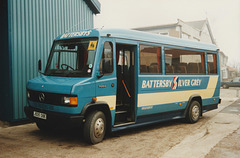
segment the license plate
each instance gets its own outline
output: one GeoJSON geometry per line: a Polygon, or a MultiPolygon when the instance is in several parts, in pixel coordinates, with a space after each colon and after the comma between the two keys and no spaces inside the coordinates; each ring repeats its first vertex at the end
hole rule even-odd
{"type": "Polygon", "coordinates": [[[33,115],[34,117],[46,120],[47,119],[47,115],[44,113],[42,113],[35,111],[34,110],[33,115]]]}

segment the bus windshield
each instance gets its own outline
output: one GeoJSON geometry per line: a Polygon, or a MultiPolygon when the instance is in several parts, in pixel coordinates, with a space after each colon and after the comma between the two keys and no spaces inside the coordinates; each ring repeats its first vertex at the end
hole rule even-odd
{"type": "Polygon", "coordinates": [[[48,61],[44,75],[51,76],[72,77],[86,77],[91,76],[94,63],[95,53],[96,52],[97,40],[96,38],[90,38],[92,39],[87,38],[89,39],[77,39],[71,40],[55,41],[49,57],[48,61]]]}

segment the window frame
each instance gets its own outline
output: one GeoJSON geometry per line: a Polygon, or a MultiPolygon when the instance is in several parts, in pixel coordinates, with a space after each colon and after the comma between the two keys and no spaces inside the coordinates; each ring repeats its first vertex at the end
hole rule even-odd
{"type": "MultiPolygon", "coordinates": [[[[46,66],[43,74],[47,76],[51,76],[66,77],[91,77],[93,74],[93,70],[95,66],[96,63],[95,62],[97,51],[98,47],[99,39],[98,37],[89,37],[87,38],[66,39],[58,40],[54,40],[52,46],[51,45],[51,50],[48,57],[46,66]],[[76,52],[79,50],[74,51],[70,50],[55,50],[56,45],[60,45],[58,44],[63,43],[69,44],[70,43],[76,44],[74,43],[80,43],[86,41],[94,41],[92,40],[97,41],[97,45],[95,50],[91,50],[94,51],[94,56],[92,62],[92,64],[91,73],[85,76],[70,76],[72,75],[66,76],[59,76],[63,74],[58,75],[54,75],[50,74],[47,73],[48,69],[50,69],[52,62],[52,60],[54,53],[58,53],[58,65],[56,66],[60,67],[60,63],[62,54],[61,52],[76,52]]],[[[76,65],[77,67],[79,63],[78,58],[79,57],[76,57],[76,65]]]]}
{"type": "Polygon", "coordinates": [[[114,46],[112,41],[104,41],[103,45],[102,50],[100,61],[99,66],[99,71],[98,69],[99,73],[101,73],[103,75],[109,75],[113,74],[114,70],[114,46]],[[104,70],[100,71],[100,69],[102,62],[103,55],[104,51],[104,47],[106,42],[110,43],[110,44],[112,48],[112,72],[110,73],[111,72],[105,73],[102,71],[104,70]]]}
{"type": "Polygon", "coordinates": [[[193,75],[207,75],[207,71],[205,70],[207,70],[206,63],[207,65],[206,58],[206,50],[197,49],[191,48],[189,48],[178,46],[165,45],[163,46],[164,64],[164,75],[184,75],[188,76],[193,75]],[[172,49],[176,49],[184,51],[190,51],[198,53],[197,52],[199,53],[199,56],[202,52],[203,56],[203,59],[204,69],[202,73],[166,73],[166,48],[172,49]]]}
{"type": "Polygon", "coordinates": [[[162,52],[163,48],[163,47],[162,45],[158,45],[151,43],[139,43],[139,74],[142,75],[163,75],[163,57],[162,59],[163,55],[163,50],[162,52]],[[159,59],[158,59],[160,63],[160,67],[159,71],[161,72],[152,73],[148,72],[141,72],[141,46],[153,47],[161,49],[160,50],[159,59]]]}
{"type": "Polygon", "coordinates": [[[207,74],[210,75],[219,75],[218,68],[219,65],[218,60],[218,56],[216,52],[206,51],[206,61],[207,69],[205,70],[207,70],[207,74]],[[209,70],[208,72],[209,68],[208,62],[209,64],[208,59],[208,55],[211,54],[215,56],[215,60],[213,58],[213,65],[215,61],[216,72],[217,73],[210,73],[209,70]]]}

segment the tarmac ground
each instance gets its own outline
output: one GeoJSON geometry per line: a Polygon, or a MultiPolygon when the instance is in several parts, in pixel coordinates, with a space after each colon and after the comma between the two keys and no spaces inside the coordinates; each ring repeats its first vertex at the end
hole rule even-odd
{"type": "Polygon", "coordinates": [[[219,106],[219,108],[203,114],[202,118],[196,124],[188,124],[180,120],[175,120],[157,124],[116,132],[106,137],[104,141],[95,145],[89,145],[84,142],[81,131],[72,129],[52,132],[42,132],[36,127],[35,123],[31,123],[15,126],[8,126],[8,124],[4,122],[0,122],[0,158],[17,157],[31,158],[46,157],[66,158],[71,157],[89,157],[93,158],[104,157],[133,157],[131,158],[140,157],[164,157],[169,158],[174,157],[215,158],[223,158],[227,157],[236,158],[240,158],[240,110],[239,89],[235,88],[231,88],[227,89],[221,89],[221,94],[222,102],[219,106]]]}

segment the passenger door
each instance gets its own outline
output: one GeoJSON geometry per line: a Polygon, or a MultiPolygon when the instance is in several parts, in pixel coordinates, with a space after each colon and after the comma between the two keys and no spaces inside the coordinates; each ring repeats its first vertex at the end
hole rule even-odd
{"type": "Polygon", "coordinates": [[[96,86],[96,92],[97,100],[98,102],[102,101],[106,102],[109,106],[110,110],[114,110],[116,106],[116,86],[117,88],[116,70],[114,70],[114,52],[113,54],[114,47],[113,43],[109,41],[105,41],[103,45],[103,47],[100,62],[99,69],[97,73],[96,86]]]}
{"type": "Polygon", "coordinates": [[[125,125],[126,124],[135,123],[135,69],[134,64],[135,66],[135,61],[134,59],[136,46],[134,45],[117,44],[116,47],[116,61],[117,69],[116,67],[117,73],[117,91],[115,121],[115,126],[125,125]]]}

